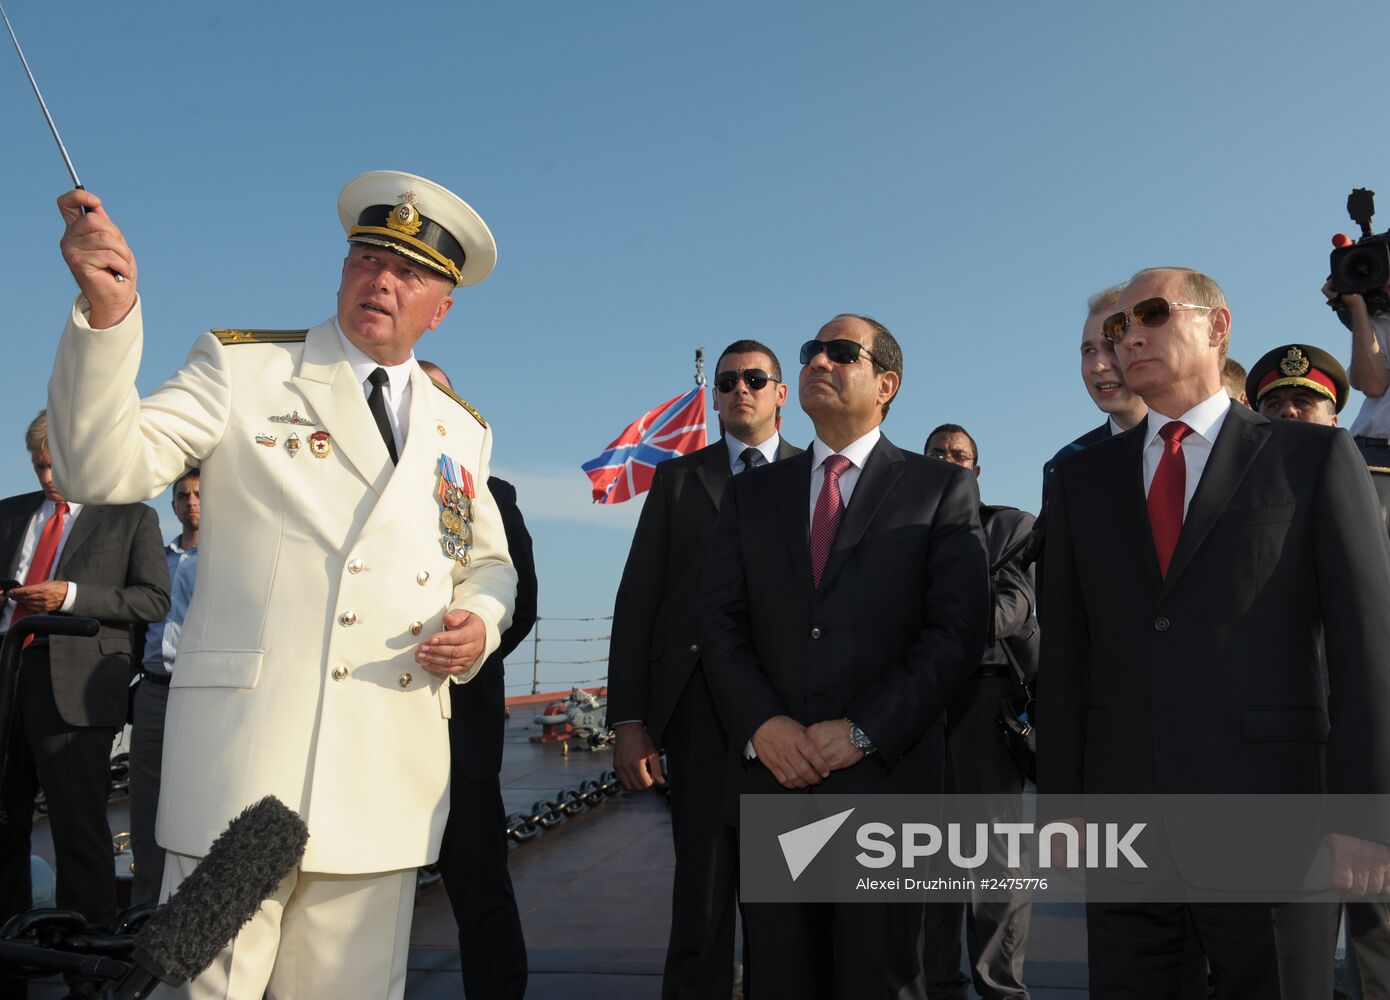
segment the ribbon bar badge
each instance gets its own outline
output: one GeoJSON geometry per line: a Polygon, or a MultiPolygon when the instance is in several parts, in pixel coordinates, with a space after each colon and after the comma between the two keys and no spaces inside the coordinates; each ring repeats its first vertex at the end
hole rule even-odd
{"type": "Polygon", "coordinates": [[[440,522],[440,545],[446,556],[467,566],[473,541],[472,523],[475,488],[473,479],[468,470],[446,455],[441,454],[437,465],[438,481],[437,497],[441,505],[440,522]]]}

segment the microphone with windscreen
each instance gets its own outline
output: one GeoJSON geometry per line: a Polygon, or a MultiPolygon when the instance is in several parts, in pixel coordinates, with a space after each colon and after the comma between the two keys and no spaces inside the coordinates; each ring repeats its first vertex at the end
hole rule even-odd
{"type": "Polygon", "coordinates": [[[131,957],[136,966],[107,993],[114,1000],[139,1000],[150,995],[159,982],[176,987],[201,974],[303,858],[308,836],[307,826],[298,814],[270,795],[244,810],[213,843],[205,857],[165,904],[160,905],[137,933],[131,957]]]}

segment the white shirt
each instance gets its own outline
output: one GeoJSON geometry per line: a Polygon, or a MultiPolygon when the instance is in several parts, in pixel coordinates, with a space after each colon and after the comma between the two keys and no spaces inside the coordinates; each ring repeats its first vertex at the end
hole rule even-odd
{"type": "Polygon", "coordinates": [[[347,360],[364,392],[364,398],[369,396],[373,387],[367,379],[376,368],[381,368],[388,374],[388,381],[382,390],[398,456],[402,454],[408,431],[411,397],[410,374],[416,364],[413,352],[406,362],[392,366],[384,365],[370,358],[347,339],[335,317],[334,324],[347,360]]]}
{"type": "MultiPolygon", "coordinates": [[[[1378,397],[1366,396],[1349,431],[1354,436],[1385,437],[1390,439],[1390,390],[1378,397]]],[[[1380,349],[1381,362],[1390,368],[1390,317],[1373,313],[1370,318],[1375,337],[1380,349]]]]}
{"type": "Polygon", "coordinates": [[[836,453],[817,436],[812,444],[812,458],[813,464],[810,482],[810,516],[813,520],[816,503],[825,479],[824,461],[832,455],[838,454],[849,460],[851,464],[838,478],[839,489],[843,503],[847,508],[867,457],[881,437],[880,428],[876,426],[869,432],[836,453]]]}
{"type": "MultiPolygon", "coordinates": [[[[731,474],[736,476],[745,471],[745,464],[742,460],[741,455],[750,445],[741,441],[729,433],[724,438],[729,455],[731,474]]],[[[760,451],[767,462],[771,463],[775,461],[780,442],[780,435],[775,430],[771,437],[756,445],[751,446],[760,451]]]]}
{"type": "MultiPolygon", "coordinates": [[[[56,504],[45,498],[31,519],[23,539],[16,565],[12,569],[10,576],[22,583],[29,570],[44,525],[55,512],[56,504]]],[[[53,565],[55,572],[68,539],[83,504],[68,503],[69,511],[65,519],[53,565]]],[[[0,617],[0,633],[8,632],[16,605],[15,601],[6,601],[3,613],[0,617]]],[[[76,598],[77,588],[75,583],[68,581],[66,597],[59,610],[70,611],[76,598]]]]}
{"type": "Polygon", "coordinates": [[[1233,402],[1222,387],[1215,393],[1180,416],[1172,417],[1150,408],[1143,454],[1143,485],[1146,498],[1152,483],[1166,443],[1159,436],[1159,431],[1174,420],[1179,420],[1188,425],[1192,431],[1182,439],[1181,446],[1186,468],[1183,514],[1184,518],[1211,453],[1212,448],[1233,402]]]}

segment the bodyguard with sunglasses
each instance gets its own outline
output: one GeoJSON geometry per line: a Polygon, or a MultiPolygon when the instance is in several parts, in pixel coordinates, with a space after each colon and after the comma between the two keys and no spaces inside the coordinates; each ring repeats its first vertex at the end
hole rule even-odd
{"type": "MultiPolygon", "coordinates": [[[[702,583],[700,634],[705,670],[731,741],[731,816],[742,793],[932,793],[944,788],[943,710],[980,660],[990,613],[987,564],[974,474],[962,468],[898,449],[878,429],[901,383],[903,364],[898,342],[884,326],[864,316],[842,315],[829,322],[801,349],[800,402],[817,430],[811,451],[757,474],[733,479],[725,493],[702,583]]],[[[744,903],[743,915],[755,968],[749,997],[926,997],[922,943],[924,903],[867,903],[845,905],[744,903]]]]}
{"type": "MultiPolygon", "coordinates": [[[[1268,418],[1232,402],[1221,385],[1221,365],[1230,337],[1231,315],[1218,285],[1196,270],[1161,268],[1136,273],[1104,324],[1130,388],[1144,399],[1150,414],[1137,427],[1060,460],[1052,482],[1041,607],[1044,629],[1039,697],[1038,784],[1042,793],[1384,793],[1390,790],[1390,685],[1390,617],[1363,612],[1390,603],[1390,562],[1369,477],[1350,437],[1333,428],[1268,418]]],[[[1296,996],[1280,978],[1280,951],[1323,946],[1298,937],[1275,940],[1269,904],[1092,903],[1087,908],[1091,996],[1165,998],[1179,995],[1194,944],[1207,956],[1216,997],[1296,996]]],[[[1387,876],[1383,853],[1336,834],[1329,837],[1334,875],[1352,894],[1378,890],[1387,876]]],[[[1167,816],[1163,826],[1177,880],[1190,880],[1218,829],[1194,830],[1167,816]]]]}
{"type": "Polygon", "coordinates": [[[658,464],[637,528],[616,600],[610,647],[608,718],[615,721],[615,769],[626,787],[634,791],[664,780],[659,751],[664,748],[670,773],[672,821],[676,850],[671,929],[663,981],[663,998],[728,998],[732,990],[735,902],[738,880],[736,843],[724,817],[727,730],[711,699],[696,638],[697,583],[709,549],[720,498],[729,479],[748,470],[800,454],[778,434],[780,410],[788,395],[774,351],[755,340],[738,340],[723,350],[716,367],[714,404],[724,435],[706,449],[658,464]]]}

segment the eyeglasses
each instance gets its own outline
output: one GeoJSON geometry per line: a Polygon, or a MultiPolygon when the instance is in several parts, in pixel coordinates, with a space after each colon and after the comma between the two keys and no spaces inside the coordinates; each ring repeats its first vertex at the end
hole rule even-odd
{"type": "Polygon", "coordinates": [[[717,374],[714,385],[720,393],[729,393],[735,390],[740,378],[750,391],[756,392],[762,389],[770,382],[780,381],[761,369],[747,369],[739,371],[727,371],[717,374]]]}
{"type": "Polygon", "coordinates": [[[881,368],[885,368],[868,348],[857,342],[841,339],[822,341],[812,339],[803,344],[800,350],[800,364],[807,365],[823,351],[832,363],[849,365],[858,362],[861,352],[869,357],[873,364],[881,368]]]}
{"type": "Polygon", "coordinates": [[[948,461],[954,461],[961,464],[968,464],[973,465],[976,457],[969,451],[962,449],[941,449],[928,449],[926,453],[928,457],[948,461]]]}
{"type": "Polygon", "coordinates": [[[1129,315],[1132,314],[1139,324],[1147,328],[1160,328],[1168,322],[1173,309],[1187,309],[1210,310],[1216,307],[1166,300],[1160,297],[1154,297],[1137,302],[1128,312],[1122,311],[1114,313],[1103,321],[1102,330],[1103,336],[1113,343],[1120,343],[1127,334],[1130,328],[1129,315]]]}

